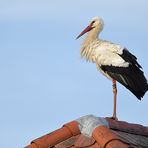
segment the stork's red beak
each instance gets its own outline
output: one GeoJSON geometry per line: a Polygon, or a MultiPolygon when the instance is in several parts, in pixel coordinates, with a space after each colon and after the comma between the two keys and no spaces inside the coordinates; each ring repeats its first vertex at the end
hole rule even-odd
{"type": "Polygon", "coordinates": [[[77,37],[76,39],[80,38],[82,35],[88,32],[93,29],[92,25],[91,24],[85,28],[77,37]]]}

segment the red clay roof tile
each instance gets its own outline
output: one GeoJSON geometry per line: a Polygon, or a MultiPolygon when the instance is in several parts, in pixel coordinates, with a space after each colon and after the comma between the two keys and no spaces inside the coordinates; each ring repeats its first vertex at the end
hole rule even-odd
{"type": "Polygon", "coordinates": [[[80,133],[79,127],[79,123],[77,121],[73,121],[66,124],[61,128],[53,132],[32,141],[30,145],[29,145],[24,148],[47,148],[51,147],[60,148],[85,148],[83,147],[92,148],[103,148],[101,147],[108,148],[129,148],[131,147],[148,148],[148,127],[145,127],[141,125],[135,124],[131,124],[126,122],[120,121],[116,121],[109,118],[103,118],[109,123],[109,127],[108,127],[104,125],[100,125],[93,130],[92,135],[91,137],[84,136],[84,135],[80,133]]]}
{"type": "Polygon", "coordinates": [[[99,143],[101,147],[106,148],[128,148],[128,145],[124,144],[116,134],[110,131],[111,130],[104,126],[100,126],[98,127],[94,130],[93,135],[94,139],[98,142],[96,143],[99,143]]]}
{"type": "Polygon", "coordinates": [[[31,144],[26,147],[28,148],[38,148],[38,147],[35,143],[31,143],[31,144]]]}
{"type": "Polygon", "coordinates": [[[95,143],[95,139],[92,137],[90,137],[90,138],[86,136],[81,134],[76,141],[74,145],[77,147],[82,148],[91,146],[95,143]]]}
{"type": "Polygon", "coordinates": [[[72,148],[70,147],[74,146],[76,140],[78,139],[79,135],[75,136],[74,136],[64,141],[63,141],[60,143],[56,145],[55,144],[55,148],[72,148]]]}
{"type": "Polygon", "coordinates": [[[71,122],[70,122],[66,124],[65,123],[63,127],[67,127],[73,136],[75,136],[81,133],[80,132],[78,125],[78,122],[74,121],[73,121],[71,122]]]}

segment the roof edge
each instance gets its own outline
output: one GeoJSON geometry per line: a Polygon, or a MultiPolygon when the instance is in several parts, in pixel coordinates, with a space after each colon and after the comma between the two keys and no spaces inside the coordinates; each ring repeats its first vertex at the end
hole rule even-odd
{"type": "Polygon", "coordinates": [[[127,132],[127,133],[139,135],[144,136],[148,136],[148,127],[146,126],[142,126],[144,125],[130,123],[123,121],[117,121],[107,117],[105,119],[107,120],[109,124],[109,128],[110,128],[114,130],[118,130],[123,132],[127,132]]]}
{"type": "Polygon", "coordinates": [[[24,148],[46,148],[50,146],[51,147],[71,137],[76,135],[80,134],[80,131],[78,127],[78,122],[74,121],[72,121],[66,124],[61,128],[55,131],[45,135],[32,141],[30,145],[29,145],[24,148]]]}

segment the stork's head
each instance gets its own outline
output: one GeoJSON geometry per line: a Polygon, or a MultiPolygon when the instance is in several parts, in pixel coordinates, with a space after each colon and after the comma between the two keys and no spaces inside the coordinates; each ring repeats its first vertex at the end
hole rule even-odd
{"type": "Polygon", "coordinates": [[[103,20],[99,17],[93,17],[95,18],[91,18],[93,19],[91,20],[89,25],[80,33],[76,39],[77,39],[83,35],[88,32],[96,31],[96,33],[97,33],[101,32],[104,26],[104,24],[103,20]]]}

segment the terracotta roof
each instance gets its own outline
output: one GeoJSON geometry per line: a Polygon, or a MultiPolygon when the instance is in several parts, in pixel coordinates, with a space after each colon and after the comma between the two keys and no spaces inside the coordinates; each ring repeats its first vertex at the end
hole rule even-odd
{"type": "Polygon", "coordinates": [[[133,124],[122,121],[116,121],[109,118],[101,118],[90,115],[91,116],[82,117],[79,119],[68,123],[63,125],[63,127],[46,135],[43,136],[32,141],[30,145],[29,145],[24,148],[85,148],[83,147],[92,148],[148,148],[148,128],[138,124],[133,124]]]}

